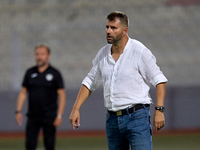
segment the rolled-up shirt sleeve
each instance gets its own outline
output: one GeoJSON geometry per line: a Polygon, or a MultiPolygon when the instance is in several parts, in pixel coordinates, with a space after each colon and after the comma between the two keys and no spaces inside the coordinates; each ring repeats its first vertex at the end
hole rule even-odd
{"type": "Polygon", "coordinates": [[[160,83],[163,83],[168,81],[167,79],[162,72],[156,63],[156,59],[154,55],[152,54],[150,50],[146,49],[144,49],[141,54],[141,58],[139,62],[139,70],[141,74],[145,80],[146,81],[150,83],[155,87],[160,83]]]}
{"type": "Polygon", "coordinates": [[[82,85],[84,85],[91,91],[95,91],[102,82],[101,72],[100,71],[99,67],[98,54],[93,61],[93,63],[92,61],[93,66],[88,74],[84,79],[82,82],[82,85]]]}

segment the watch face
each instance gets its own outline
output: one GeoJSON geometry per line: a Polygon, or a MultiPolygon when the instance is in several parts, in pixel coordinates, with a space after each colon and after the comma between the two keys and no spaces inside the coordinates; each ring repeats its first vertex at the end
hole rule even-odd
{"type": "Polygon", "coordinates": [[[155,109],[160,111],[163,112],[164,112],[165,108],[166,107],[155,107],[155,109]]]}
{"type": "Polygon", "coordinates": [[[158,111],[164,112],[164,110],[162,108],[158,111]]]}

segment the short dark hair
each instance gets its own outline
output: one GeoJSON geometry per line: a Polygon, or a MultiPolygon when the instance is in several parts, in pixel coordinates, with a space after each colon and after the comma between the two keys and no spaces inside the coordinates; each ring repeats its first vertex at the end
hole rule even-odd
{"type": "Polygon", "coordinates": [[[47,49],[49,55],[50,53],[51,55],[51,50],[49,46],[45,43],[40,44],[36,45],[34,49],[35,51],[39,48],[43,47],[47,49]]]}
{"type": "Polygon", "coordinates": [[[119,19],[121,23],[126,25],[126,27],[128,27],[129,21],[128,22],[128,17],[126,16],[127,15],[122,12],[118,11],[113,11],[115,12],[111,12],[107,17],[107,20],[112,21],[114,21],[117,17],[119,19]]]}

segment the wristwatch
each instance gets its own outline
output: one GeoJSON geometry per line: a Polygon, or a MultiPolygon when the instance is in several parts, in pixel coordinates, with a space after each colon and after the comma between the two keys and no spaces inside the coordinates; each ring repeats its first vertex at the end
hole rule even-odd
{"type": "Polygon", "coordinates": [[[15,111],[15,114],[21,113],[21,111],[15,111]]]}
{"type": "Polygon", "coordinates": [[[159,110],[160,112],[164,112],[165,111],[165,107],[163,106],[155,106],[155,110],[159,110]]]}
{"type": "Polygon", "coordinates": [[[58,113],[57,118],[62,119],[62,115],[60,113],[59,115],[58,113]]]}

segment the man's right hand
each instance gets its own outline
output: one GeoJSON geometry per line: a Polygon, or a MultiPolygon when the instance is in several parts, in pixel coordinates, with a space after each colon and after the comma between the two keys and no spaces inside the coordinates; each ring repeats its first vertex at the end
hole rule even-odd
{"type": "Polygon", "coordinates": [[[74,110],[74,108],[71,112],[69,119],[70,119],[70,122],[72,126],[73,130],[75,130],[75,128],[79,128],[80,124],[80,115],[79,110],[74,110]]]}
{"type": "Polygon", "coordinates": [[[21,126],[22,126],[23,118],[22,113],[17,113],[16,116],[16,120],[18,125],[21,126]]]}

